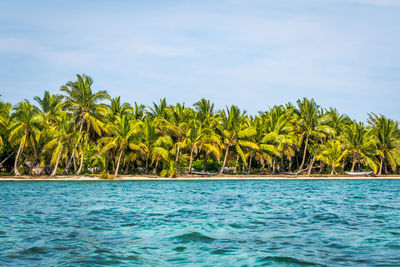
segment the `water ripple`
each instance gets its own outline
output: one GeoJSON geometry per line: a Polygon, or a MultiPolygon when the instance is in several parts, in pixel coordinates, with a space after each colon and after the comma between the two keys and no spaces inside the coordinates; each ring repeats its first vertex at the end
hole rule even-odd
{"type": "Polygon", "coordinates": [[[400,266],[400,181],[208,181],[186,182],[120,182],[116,181],[92,182],[0,182],[0,266],[94,266],[103,265],[126,266],[130,265],[147,266],[261,266],[265,265],[294,266],[370,266],[382,265],[400,266]]]}

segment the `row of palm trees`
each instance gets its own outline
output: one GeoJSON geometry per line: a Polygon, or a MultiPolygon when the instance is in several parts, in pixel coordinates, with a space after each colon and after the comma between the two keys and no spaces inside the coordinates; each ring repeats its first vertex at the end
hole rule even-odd
{"type": "Polygon", "coordinates": [[[312,99],[305,98],[297,101],[297,106],[290,104],[275,106],[255,116],[249,115],[234,105],[218,111],[209,100],[202,99],[194,104],[192,108],[180,103],[169,106],[164,98],[150,107],[135,103],[121,103],[120,97],[112,98],[104,91],[92,91],[93,80],[84,74],[60,87],[61,94],[51,94],[46,91],[43,97],[34,97],[35,105],[25,100],[12,107],[10,103],[0,102],[0,167],[3,172],[12,172],[16,175],[32,174],[37,167],[51,175],[96,172],[120,174],[138,172],[157,174],[164,176],[173,176],[179,173],[191,173],[193,169],[224,172],[229,170],[238,173],[326,173],[335,174],[346,171],[372,171],[378,174],[395,173],[400,162],[400,134],[398,123],[382,115],[370,114],[367,124],[353,120],[334,109],[323,109],[312,99]]]}

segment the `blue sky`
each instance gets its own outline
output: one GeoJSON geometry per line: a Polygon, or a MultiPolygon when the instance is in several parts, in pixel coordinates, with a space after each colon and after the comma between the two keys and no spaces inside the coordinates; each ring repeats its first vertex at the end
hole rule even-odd
{"type": "Polygon", "coordinates": [[[235,104],[253,114],[276,104],[283,104],[304,97],[315,98],[318,103],[325,107],[333,106],[356,119],[365,121],[367,112],[381,113],[400,121],[400,33],[400,0],[263,0],[141,1],[32,1],[2,1],[0,3],[0,92],[2,99],[15,103],[25,98],[30,99],[46,90],[57,92],[60,86],[75,78],[75,73],[86,73],[94,79],[94,89],[107,91],[113,96],[121,96],[123,100],[132,103],[136,101],[148,105],[165,96],[169,103],[184,102],[189,106],[202,97],[212,100],[220,108],[226,105],[235,104]]]}

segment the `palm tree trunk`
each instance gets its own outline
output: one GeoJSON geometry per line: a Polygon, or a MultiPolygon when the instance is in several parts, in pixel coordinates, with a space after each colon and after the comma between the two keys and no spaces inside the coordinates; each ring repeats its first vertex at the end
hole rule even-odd
{"type": "Polygon", "coordinates": [[[83,136],[82,145],[82,150],[80,164],[79,168],[76,174],[79,175],[81,173],[83,166],[84,154],[85,150],[84,146],[85,140],[84,141],[85,136],[83,136]]]}
{"type": "Polygon", "coordinates": [[[208,155],[206,152],[205,156],[203,170],[202,169],[203,173],[206,169],[208,157],[208,155]]]}
{"type": "Polygon", "coordinates": [[[305,147],[304,149],[302,161],[299,168],[299,171],[301,171],[304,165],[306,156],[307,149],[309,140],[309,136],[307,133],[305,143],[305,147]]]}
{"type": "MultiPolygon", "coordinates": [[[[74,171],[76,171],[75,154],[76,149],[78,145],[78,141],[77,143],[75,143],[74,149],[73,149],[70,161],[68,163],[66,169],[66,171],[69,170],[71,162],[72,161],[73,161],[74,167],[74,171]]],[[[81,133],[83,129],[83,124],[84,120],[83,116],[80,123],[80,126],[79,133],[81,133]]]]}
{"type": "Polygon", "coordinates": [[[148,157],[146,154],[145,165],[145,174],[148,174],[148,157]]]}
{"type": "Polygon", "coordinates": [[[290,157],[288,168],[288,172],[291,172],[292,166],[292,157],[290,157]]]}
{"type": "Polygon", "coordinates": [[[119,154],[118,159],[118,160],[115,172],[115,174],[113,175],[118,176],[118,173],[120,164],[121,158],[123,154],[123,150],[124,151],[122,148],[119,154]]]}
{"type": "Polygon", "coordinates": [[[126,164],[124,174],[128,174],[129,173],[130,161],[127,161],[126,164]]]}
{"type": "Polygon", "coordinates": [[[156,175],[157,174],[157,170],[159,162],[159,160],[157,160],[156,163],[155,167],[153,171],[153,175],[156,175]]]}
{"type": "Polygon", "coordinates": [[[80,161],[80,165],[78,170],[76,174],[79,175],[81,173],[83,165],[84,155],[84,148],[82,148],[82,152],[80,161]]]}
{"type": "Polygon", "coordinates": [[[22,138],[20,144],[15,160],[14,165],[14,173],[16,176],[20,176],[21,175],[19,171],[18,170],[17,165],[18,159],[22,150],[22,138]]]}
{"type": "Polygon", "coordinates": [[[314,155],[309,165],[308,173],[306,174],[310,175],[312,171],[313,165],[315,161],[315,157],[314,155]]]}
{"type": "Polygon", "coordinates": [[[2,165],[16,152],[13,152],[7,156],[1,163],[0,161],[0,167],[4,166],[2,165]]]}
{"type": "Polygon", "coordinates": [[[226,153],[225,153],[223,165],[219,173],[220,174],[222,174],[226,164],[227,158],[229,151],[229,145],[227,145],[226,149],[226,153]]]}
{"type": "Polygon", "coordinates": [[[272,172],[275,172],[276,170],[276,164],[275,155],[272,160],[272,166],[273,164],[272,168],[272,172]]]}
{"type": "Polygon", "coordinates": [[[335,165],[336,164],[332,164],[332,165],[331,169],[332,167],[331,174],[331,175],[336,174],[335,165]]]}
{"type": "Polygon", "coordinates": [[[353,159],[352,165],[351,172],[354,172],[355,167],[357,160],[355,156],[353,159]]]}
{"type": "Polygon", "coordinates": [[[191,147],[190,156],[189,169],[188,173],[191,174],[192,168],[193,154],[194,149],[195,148],[191,147]]]}
{"type": "Polygon", "coordinates": [[[383,158],[381,155],[380,159],[381,157],[380,161],[380,164],[378,176],[379,175],[383,174],[382,173],[383,162],[383,158]]]}
{"type": "Polygon", "coordinates": [[[56,174],[59,162],[63,149],[63,146],[62,146],[59,153],[58,152],[57,158],[54,169],[53,170],[50,176],[55,176],[56,174]]]}
{"type": "Polygon", "coordinates": [[[178,160],[180,152],[180,147],[178,144],[177,150],[175,162],[176,164],[178,161],[178,160]]]}
{"type": "Polygon", "coordinates": [[[252,160],[252,156],[250,153],[249,157],[249,161],[248,172],[249,175],[251,172],[251,168],[252,160]]]}

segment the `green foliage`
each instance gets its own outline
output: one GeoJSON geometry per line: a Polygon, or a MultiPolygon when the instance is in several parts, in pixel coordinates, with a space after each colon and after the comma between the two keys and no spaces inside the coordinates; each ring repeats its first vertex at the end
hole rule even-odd
{"type": "Polygon", "coordinates": [[[131,104],[122,102],[120,97],[111,98],[106,91],[94,91],[91,77],[84,74],[62,86],[59,94],[51,94],[46,91],[42,97],[34,97],[37,106],[25,100],[12,107],[10,103],[0,102],[0,169],[16,174],[27,173],[34,167],[42,166],[51,171],[51,175],[66,173],[102,173],[102,177],[108,178],[122,174],[143,173],[172,177],[195,170],[215,172],[224,167],[235,167],[238,172],[257,173],[268,173],[276,171],[302,172],[315,170],[320,173],[371,170],[379,174],[399,173],[400,159],[400,130],[397,122],[380,115],[370,114],[367,125],[353,121],[333,108],[323,109],[312,99],[303,98],[297,101],[297,106],[290,104],[275,106],[254,116],[248,114],[234,105],[221,110],[215,110],[214,104],[204,98],[197,102],[191,108],[182,103],[171,105],[163,98],[149,108],[135,102],[131,104]]]}
{"type": "MultiPolygon", "coordinates": [[[[205,171],[210,172],[214,172],[218,171],[218,169],[221,165],[221,164],[215,161],[211,160],[212,161],[208,160],[207,163],[205,171]]],[[[204,165],[204,159],[200,159],[193,162],[193,166],[192,167],[197,171],[203,171],[204,165]]]]}

